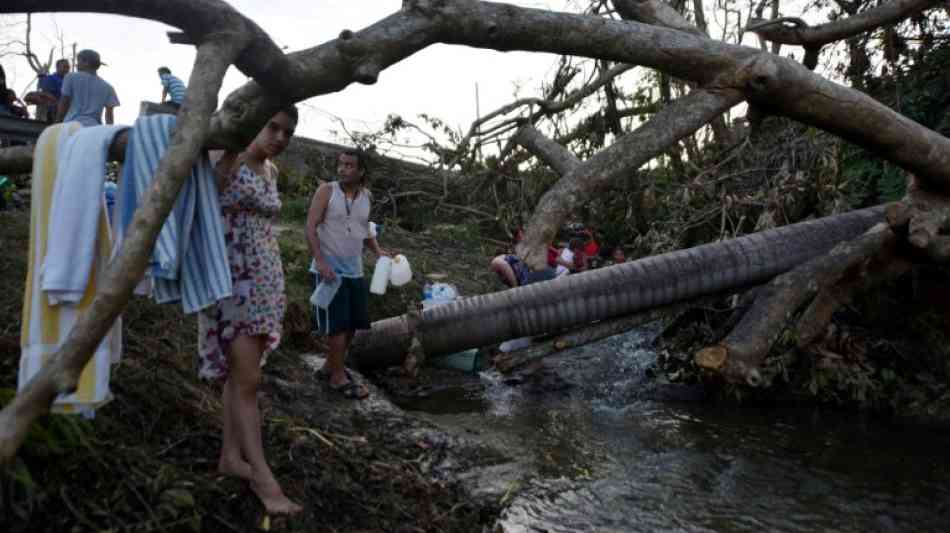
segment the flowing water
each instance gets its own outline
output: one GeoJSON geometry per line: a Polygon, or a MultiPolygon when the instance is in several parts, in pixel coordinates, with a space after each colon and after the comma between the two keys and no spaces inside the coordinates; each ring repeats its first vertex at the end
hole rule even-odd
{"type": "Polygon", "coordinates": [[[656,401],[658,391],[649,384],[644,372],[656,359],[648,344],[654,332],[643,329],[571,351],[546,362],[547,383],[542,388],[528,383],[512,386],[490,373],[482,374],[484,390],[452,393],[407,406],[448,427],[466,431],[510,451],[523,465],[519,481],[509,487],[514,495],[498,523],[507,532],[642,531],[950,531],[950,435],[921,428],[894,427],[856,415],[787,408],[756,409],[712,406],[708,401],[656,401]]]}

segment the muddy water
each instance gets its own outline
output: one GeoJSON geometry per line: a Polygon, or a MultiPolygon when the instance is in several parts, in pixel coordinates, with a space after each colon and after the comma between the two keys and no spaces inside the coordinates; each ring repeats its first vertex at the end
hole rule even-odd
{"type": "Polygon", "coordinates": [[[451,390],[413,405],[402,405],[444,425],[507,448],[521,464],[514,479],[505,480],[508,506],[498,524],[510,532],[643,531],[950,531],[950,434],[895,427],[853,415],[794,409],[747,409],[714,407],[679,391],[651,386],[644,375],[656,356],[648,347],[652,332],[645,329],[588,346],[548,362],[541,384],[529,382],[511,386],[493,374],[482,374],[483,389],[470,387],[451,390]]]}

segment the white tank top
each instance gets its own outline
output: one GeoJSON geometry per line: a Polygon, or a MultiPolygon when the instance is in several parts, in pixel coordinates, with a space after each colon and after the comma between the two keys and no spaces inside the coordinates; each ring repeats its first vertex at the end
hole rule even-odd
{"type": "Polygon", "coordinates": [[[332,182],[331,187],[331,194],[323,222],[317,226],[317,234],[322,252],[332,264],[342,263],[357,266],[353,262],[358,262],[360,272],[362,268],[363,240],[369,238],[370,192],[362,187],[353,199],[347,199],[339,182],[332,182]]]}

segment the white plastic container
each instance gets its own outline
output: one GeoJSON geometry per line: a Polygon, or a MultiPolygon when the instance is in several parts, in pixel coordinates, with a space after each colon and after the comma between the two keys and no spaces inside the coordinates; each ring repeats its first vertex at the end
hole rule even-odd
{"type": "Polygon", "coordinates": [[[404,255],[400,254],[393,257],[389,282],[394,286],[399,287],[408,283],[412,278],[412,271],[408,260],[404,255]]]}
{"type": "Polygon", "coordinates": [[[379,295],[385,295],[391,274],[392,260],[388,257],[382,256],[377,259],[372,280],[370,286],[370,292],[379,295]]]}
{"type": "Polygon", "coordinates": [[[328,308],[333,298],[336,294],[342,282],[342,280],[338,274],[332,281],[321,280],[312,294],[310,300],[311,304],[319,308],[328,308]]]}

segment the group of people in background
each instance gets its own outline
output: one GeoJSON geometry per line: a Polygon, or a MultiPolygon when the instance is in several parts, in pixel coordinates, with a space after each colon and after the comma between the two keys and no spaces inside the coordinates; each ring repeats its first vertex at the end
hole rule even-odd
{"type": "MultiPolygon", "coordinates": [[[[55,64],[55,72],[38,76],[36,90],[28,92],[21,101],[13,89],[9,87],[4,70],[0,66],[0,116],[10,116],[18,118],[29,118],[28,104],[35,106],[34,119],[44,122],[51,123],[76,121],[84,126],[109,125],[114,124],[114,108],[121,104],[113,86],[97,74],[99,70],[104,65],[98,52],[86,48],[76,55],[74,72],[69,59],[60,59],[55,64]]],[[[158,70],[162,91],[161,102],[177,109],[184,101],[186,86],[178,77],[174,76],[169,68],[162,66],[158,70]]]]}
{"type": "Polygon", "coordinates": [[[512,288],[584,271],[603,266],[622,263],[627,260],[622,246],[603,247],[597,242],[593,228],[574,225],[567,242],[559,248],[552,243],[548,245],[546,269],[532,270],[514,253],[516,247],[524,238],[524,229],[517,226],[512,232],[512,243],[508,251],[493,258],[488,268],[496,274],[505,285],[512,288]]]}

